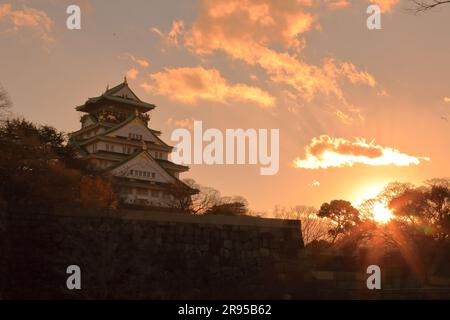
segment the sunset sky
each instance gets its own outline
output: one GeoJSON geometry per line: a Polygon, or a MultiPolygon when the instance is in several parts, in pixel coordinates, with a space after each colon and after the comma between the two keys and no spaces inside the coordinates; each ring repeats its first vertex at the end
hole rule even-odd
{"type": "Polygon", "coordinates": [[[0,2],[0,83],[9,93],[14,104],[13,112],[35,122],[48,124],[66,132],[80,129],[79,116],[74,107],[103,92],[107,85],[118,85],[126,74],[131,88],[143,100],[157,105],[149,126],[163,132],[162,139],[171,145],[170,132],[179,127],[191,128],[193,120],[202,120],[204,128],[280,129],[280,170],[276,176],[260,176],[259,165],[193,165],[184,178],[194,178],[198,183],[216,188],[224,195],[241,195],[248,199],[253,210],[269,210],[276,205],[315,205],[334,199],[346,199],[355,203],[372,196],[390,181],[421,183],[427,179],[450,176],[450,44],[449,37],[450,5],[419,15],[409,13],[410,0],[373,0],[383,9],[381,30],[368,30],[366,26],[368,0],[216,0],[212,1],[76,0],[9,0],[0,2]],[[82,10],[82,30],[68,30],[66,9],[69,4],[79,4],[82,10]]]}

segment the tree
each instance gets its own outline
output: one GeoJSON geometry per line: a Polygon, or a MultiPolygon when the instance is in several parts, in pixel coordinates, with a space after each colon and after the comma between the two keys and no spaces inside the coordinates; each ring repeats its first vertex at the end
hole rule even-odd
{"type": "Polygon", "coordinates": [[[328,232],[331,227],[331,224],[329,220],[324,218],[319,218],[317,215],[318,211],[315,207],[300,205],[298,205],[291,208],[288,208],[277,206],[274,208],[273,213],[276,218],[285,219],[293,219],[301,221],[301,229],[303,240],[306,245],[311,243],[324,242],[331,240],[329,232],[328,232]]]}
{"type": "Polygon", "coordinates": [[[192,214],[214,214],[237,215],[247,214],[249,212],[248,207],[248,202],[243,196],[224,196],[222,197],[219,191],[211,187],[203,186],[197,183],[192,179],[184,179],[183,184],[173,185],[171,188],[170,192],[174,197],[176,201],[172,208],[184,212],[192,214]]]}
{"type": "Polygon", "coordinates": [[[114,193],[109,179],[92,173],[91,168],[83,161],[77,158],[75,150],[71,146],[66,144],[66,138],[64,134],[49,126],[39,126],[22,119],[7,120],[0,125],[0,149],[2,153],[0,160],[0,199],[7,204],[8,211],[15,210],[23,211],[39,209],[47,211],[59,206],[67,206],[76,205],[105,208],[114,207],[115,203],[114,193]]]}
{"type": "Polygon", "coordinates": [[[220,202],[220,192],[213,188],[203,186],[197,183],[192,178],[183,180],[184,185],[180,184],[174,185],[171,188],[170,192],[176,200],[173,208],[181,211],[186,212],[193,214],[203,214],[209,209],[220,202]]]}
{"type": "Polygon", "coordinates": [[[194,214],[204,214],[208,210],[215,205],[219,204],[220,202],[221,195],[219,191],[211,187],[204,186],[196,183],[193,179],[188,179],[184,181],[188,186],[195,189],[199,192],[191,197],[192,204],[191,205],[191,212],[194,214]]]}
{"type": "Polygon", "coordinates": [[[240,196],[226,196],[218,198],[214,197],[215,204],[213,205],[204,212],[204,214],[230,215],[246,215],[248,212],[248,201],[244,197],[240,196]]]}
{"type": "Polygon", "coordinates": [[[396,216],[410,223],[413,227],[418,227],[419,232],[425,233],[438,241],[445,241],[449,238],[450,232],[450,188],[449,183],[445,184],[435,180],[430,182],[427,186],[407,190],[397,197],[391,200],[389,206],[393,211],[396,216]]]}
{"type": "Polygon", "coordinates": [[[188,190],[181,185],[172,187],[171,193],[176,200],[175,208],[184,212],[188,212],[192,214],[220,214],[217,212],[221,212],[225,214],[246,214],[248,211],[248,202],[243,196],[222,197],[219,191],[211,187],[203,186],[197,183],[192,179],[187,179],[183,181],[185,185],[189,187],[188,190]],[[195,190],[195,193],[189,192],[189,190],[195,190]]]}
{"type": "Polygon", "coordinates": [[[11,108],[12,104],[8,94],[3,88],[0,84],[0,119],[1,119],[7,114],[9,109],[11,108]]]}
{"type": "Polygon", "coordinates": [[[412,10],[417,13],[428,11],[438,6],[440,6],[444,4],[450,4],[450,0],[412,0],[413,4],[414,2],[414,8],[413,6],[412,10]]]}
{"type": "Polygon", "coordinates": [[[364,200],[358,207],[360,214],[360,218],[365,221],[369,220],[373,220],[374,214],[373,210],[375,205],[379,204],[383,204],[385,206],[393,199],[397,197],[404,192],[411,189],[415,188],[414,184],[409,183],[395,182],[391,182],[378,194],[373,198],[364,200]]]}
{"type": "Polygon", "coordinates": [[[223,203],[217,204],[208,209],[205,213],[206,215],[210,214],[211,215],[233,215],[231,216],[245,215],[248,211],[246,204],[242,202],[230,202],[226,203],[223,203]]]}
{"type": "Polygon", "coordinates": [[[333,245],[336,241],[340,235],[344,235],[360,223],[361,221],[359,217],[359,211],[352,206],[350,202],[343,200],[333,200],[329,203],[323,203],[317,215],[318,217],[323,218],[328,218],[333,222],[333,226],[328,231],[331,237],[331,245],[333,245]]]}
{"type": "Polygon", "coordinates": [[[421,279],[426,283],[429,275],[433,273],[442,266],[442,259],[448,256],[450,228],[450,179],[436,179],[427,181],[425,185],[406,190],[390,201],[389,205],[395,216],[392,227],[393,231],[388,234],[392,244],[401,251],[410,266],[416,274],[420,275],[421,279]]]}

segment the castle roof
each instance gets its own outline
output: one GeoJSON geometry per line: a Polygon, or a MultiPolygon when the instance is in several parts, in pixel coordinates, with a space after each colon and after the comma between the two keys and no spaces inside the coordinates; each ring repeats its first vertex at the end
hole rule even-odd
{"type": "Polygon", "coordinates": [[[147,150],[143,149],[138,149],[132,154],[126,158],[119,162],[103,170],[104,173],[111,172],[116,169],[126,164],[135,158],[143,154],[147,157],[147,159],[153,163],[158,167],[174,181],[172,182],[179,187],[185,190],[189,193],[194,194],[199,191],[190,187],[178,178],[173,175],[169,170],[168,165],[172,169],[184,171],[187,167],[179,165],[167,160],[155,159],[151,155],[147,150]]]}
{"type": "Polygon", "coordinates": [[[163,141],[159,136],[162,132],[155,130],[151,129],[140,119],[138,115],[132,115],[124,121],[112,127],[111,127],[102,133],[92,138],[93,139],[100,137],[103,137],[116,131],[130,123],[136,120],[141,122],[143,127],[153,136],[156,141],[159,141],[160,145],[165,147],[172,148],[174,147],[170,146],[163,141]]]}
{"type": "Polygon", "coordinates": [[[98,102],[105,101],[115,102],[124,105],[132,107],[133,110],[137,109],[141,112],[147,112],[155,108],[155,105],[144,102],[138,98],[136,94],[132,91],[127,82],[125,77],[124,82],[110,89],[108,88],[102,95],[95,97],[89,98],[83,105],[75,107],[77,111],[90,112],[94,106],[98,104],[98,102]]]}

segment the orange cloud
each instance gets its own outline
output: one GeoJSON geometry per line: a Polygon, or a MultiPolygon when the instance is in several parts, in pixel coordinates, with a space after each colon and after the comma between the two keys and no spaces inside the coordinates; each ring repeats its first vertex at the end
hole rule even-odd
{"type": "Polygon", "coordinates": [[[181,119],[177,120],[172,118],[169,118],[167,121],[167,125],[170,127],[175,127],[192,129],[193,128],[193,124],[195,120],[194,118],[189,118],[181,119]]]}
{"type": "Polygon", "coordinates": [[[400,1],[401,0],[370,0],[371,3],[379,5],[380,8],[382,12],[392,12],[395,7],[400,1]]]}
{"type": "Polygon", "coordinates": [[[200,66],[195,68],[178,68],[172,69],[166,68],[165,71],[151,74],[150,77],[153,83],[143,83],[141,86],[147,91],[166,96],[174,100],[185,103],[195,103],[200,100],[220,102],[226,104],[232,101],[247,101],[255,103],[264,108],[268,108],[273,106],[275,102],[275,98],[268,93],[257,87],[251,86],[244,84],[230,84],[223,78],[218,70],[214,69],[205,69],[200,66]]]}
{"type": "Polygon", "coordinates": [[[329,9],[335,10],[336,9],[340,9],[348,7],[350,4],[351,3],[347,0],[325,0],[325,3],[329,9]]]}
{"type": "Polygon", "coordinates": [[[170,31],[166,34],[164,33],[159,29],[155,27],[151,28],[150,30],[160,36],[161,39],[168,45],[172,45],[178,47],[179,43],[178,42],[178,37],[183,34],[184,30],[184,22],[180,20],[176,20],[172,22],[172,26],[170,31]]]}
{"type": "Polygon", "coordinates": [[[310,30],[314,25],[316,19],[314,15],[303,10],[311,5],[311,1],[287,0],[283,1],[267,0],[248,0],[244,1],[238,0],[203,0],[201,6],[200,15],[186,36],[187,43],[193,47],[197,53],[209,53],[218,49],[223,49],[230,43],[237,41],[241,42],[246,40],[253,43],[258,43],[264,46],[272,42],[281,43],[287,48],[301,45],[303,43],[297,38],[301,34],[310,30]]]}
{"type": "Polygon", "coordinates": [[[444,97],[444,100],[443,98],[444,102],[449,103],[450,103],[450,97],[444,97]]]}
{"type": "Polygon", "coordinates": [[[408,155],[400,152],[399,150],[387,147],[383,147],[374,143],[374,141],[368,142],[362,138],[356,138],[352,141],[340,138],[333,138],[327,135],[322,135],[317,138],[313,138],[311,144],[305,147],[306,154],[304,159],[297,158],[294,162],[294,166],[298,168],[313,169],[352,166],[355,164],[362,164],[374,166],[390,165],[401,166],[417,165],[422,161],[429,161],[430,159],[426,157],[417,157],[408,155]]]}
{"type": "Polygon", "coordinates": [[[346,99],[341,87],[340,80],[346,80],[353,84],[363,84],[374,88],[377,84],[375,78],[367,72],[358,70],[356,66],[349,62],[340,62],[333,59],[325,59],[318,65],[309,63],[295,55],[292,51],[300,52],[305,45],[301,36],[306,32],[319,27],[316,16],[306,11],[312,6],[312,1],[287,0],[283,1],[269,0],[249,0],[245,1],[237,0],[206,0],[202,2],[200,16],[185,35],[185,44],[195,53],[202,56],[214,53],[216,51],[223,51],[234,59],[241,60],[250,65],[256,65],[264,69],[271,81],[287,85],[294,89],[294,93],[306,101],[310,101],[319,95],[336,98],[341,105],[341,109],[347,109],[347,113],[351,114],[355,110],[346,99]],[[272,44],[278,44],[291,51],[280,51],[273,49],[272,44]]]}
{"type": "Polygon", "coordinates": [[[29,28],[35,30],[39,34],[41,39],[47,42],[54,41],[50,34],[54,25],[54,23],[46,13],[46,12],[35,9],[24,5],[21,10],[14,10],[11,4],[0,4],[0,21],[4,20],[8,21],[11,25],[11,29],[7,31],[18,31],[24,28],[29,28]]]}
{"type": "Polygon", "coordinates": [[[126,74],[127,78],[132,80],[136,79],[137,75],[138,77],[139,72],[136,68],[132,68],[128,70],[126,74]]]}
{"type": "Polygon", "coordinates": [[[126,56],[131,60],[136,63],[140,66],[144,68],[148,68],[150,66],[150,62],[149,64],[148,60],[142,58],[138,58],[131,54],[132,53],[127,53],[126,56]]]}

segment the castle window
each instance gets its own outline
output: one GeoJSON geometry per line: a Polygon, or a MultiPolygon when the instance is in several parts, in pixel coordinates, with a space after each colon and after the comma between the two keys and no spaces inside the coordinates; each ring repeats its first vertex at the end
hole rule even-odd
{"type": "Polygon", "coordinates": [[[112,152],[114,152],[114,145],[110,144],[106,144],[106,150],[112,152]]]}
{"type": "Polygon", "coordinates": [[[123,153],[128,154],[132,153],[131,152],[131,148],[126,146],[123,146],[122,149],[123,153]]]}
{"type": "Polygon", "coordinates": [[[133,133],[129,133],[129,138],[132,140],[138,140],[138,141],[142,140],[143,136],[138,134],[133,133]]]}
{"type": "Polygon", "coordinates": [[[155,173],[147,171],[135,170],[130,170],[130,175],[138,177],[151,178],[149,177],[155,178],[155,173]]]}

